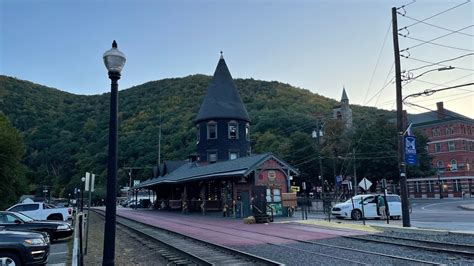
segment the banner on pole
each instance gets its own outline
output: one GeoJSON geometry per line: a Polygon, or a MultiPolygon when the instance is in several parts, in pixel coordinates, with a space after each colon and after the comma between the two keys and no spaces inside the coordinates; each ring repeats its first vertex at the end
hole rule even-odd
{"type": "Polygon", "coordinates": [[[417,164],[416,145],[416,137],[414,136],[406,136],[404,137],[405,149],[405,162],[409,165],[415,165],[417,164]]]}

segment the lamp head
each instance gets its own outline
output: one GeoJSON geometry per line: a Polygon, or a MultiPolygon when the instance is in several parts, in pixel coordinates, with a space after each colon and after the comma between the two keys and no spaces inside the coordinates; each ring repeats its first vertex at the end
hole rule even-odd
{"type": "Polygon", "coordinates": [[[84,177],[82,177],[81,180],[83,182],[85,182],[86,178],[84,177]]]}
{"type": "Polygon", "coordinates": [[[109,72],[116,73],[120,74],[124,66],[126,59],[124,54],[119,50],[118,50],[116,41],[114,39],[112,46],[112,48],[104,53],[103,57],[104,63],[106,67],[109,72]]]}

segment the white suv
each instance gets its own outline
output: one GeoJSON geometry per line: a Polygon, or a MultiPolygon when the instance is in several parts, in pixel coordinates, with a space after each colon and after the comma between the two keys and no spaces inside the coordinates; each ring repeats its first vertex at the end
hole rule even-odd
{"type": "MultiPolygon", "coordinates": [[[[336,204],[332,209],[332,215],[339,219],[350,218],[354,220],[358,220],[362,219],[363,215],[367,218],[380,218],[381,214],[378,213],[377,202],[377,195],[373,194],[368,194],[364,195],[359,195],[355,196],[343,203],[336,204]],[[362,209],[362,202],[364,207],[362,211],[362,209]]],[[[395,194],[388,194],[385,198],[387,208],[385,208],[391,219],[400,219],[402,214],[401,207],[401,200],[399,196],[395,194]]]]}

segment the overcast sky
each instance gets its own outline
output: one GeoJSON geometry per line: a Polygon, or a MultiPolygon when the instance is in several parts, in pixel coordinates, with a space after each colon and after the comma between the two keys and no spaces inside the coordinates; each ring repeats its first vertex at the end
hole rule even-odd
{"type": "MultiPolygon", "coordinates": [[[[279,81],[339,100],[344,85],[351,103],[395,110],[395,85],[390,82],[394,76],[392,66],[394,61],[391,25],[391,8],[405,5],[406,17],[398,16],[398,28],[409,27],[400,33],[419,40],[431,41],[439,45],[426,43],[400,36],[400,49],[411,48],[403,53],[408,59],[402,58],[402,70],[409,70],[445,60],[462,57],[442,64],[456,68],[449,71],[437,72],[438,65],[410,71],[412,77],[422,75],[405,85],[403,94],[407,95],[425,90],[470,83],[474,80],[474,15],[473,3],[462,0],[419,0],[415,2],[387,0],[346,1],[195,1],[93,0],[77,1],[43,0],[0,0],[0,73],[77,94],[98,94],[110,91],[110,85],[102,59],[103,53],[111,47],[112,40],[117,40],[119,49],[126,54],[127,60],[120,82],[121,90],[153,80],[197,74],[213,75],[221,49],[234,78],[249,78],[279,81]],[[422,23],[409,25],[444,11],[445,12],[422,23]]],[[[412,98],[407,101],[435,110],[437,101],[444,101],[446,108],[474,118],[474,85],[437,93],[429,97],[412,98]]],[[[412,113],[423,112],[427,109],[405,105],[405,109],[412,113]]]]}

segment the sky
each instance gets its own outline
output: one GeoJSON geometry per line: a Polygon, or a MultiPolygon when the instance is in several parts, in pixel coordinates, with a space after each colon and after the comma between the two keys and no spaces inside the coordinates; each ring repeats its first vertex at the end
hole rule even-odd
{"type": "MultiPolygon", "coordinates": [[[[110,91],[110,83],[101,57],[115,39],[127,59],[119,85],[121,90],[150,81],[199,74],[213,75],[221,50],[233,77],[284,82],[339,101],[344,86],[351,104],[370,106],[391,110],[395,109],[394,59],[391,17],[391,8],[405,6],[398,16],[398,28],[408,27],[398,32],[408,37],[399,36],[400,50],[409,49],[402,52],[401,67],[406,75],[415,78],[403,83],[403,96],[431,89],[437,89],[472,83],[474,79],[474,4],[469,0],[404,0],[278,1],[262,0],[218,1],[204,0],[200,1],[104,0],[63,1],[57,0],[0,0],[0,74],[30,81],[76,94],[101,94],[110,91]],[[446,71],[437,71],[441,65],[428,65],[449,59],[443,65],[455,67],[446,71]],[[424,22],[410,25],[427,18],[424,22]]],[[[436,109],[436,102],[443,101],[446,108],[474,119],[474,85],[439,92],[427,97],[410,97],[404,107],[410,114],[436,109]]]]}

